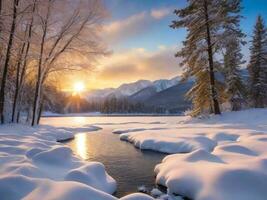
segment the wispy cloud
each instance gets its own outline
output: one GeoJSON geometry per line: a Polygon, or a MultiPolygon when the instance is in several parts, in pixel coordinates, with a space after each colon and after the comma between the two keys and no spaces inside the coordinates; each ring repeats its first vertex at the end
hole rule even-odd
{"type": "Polygon", "coordinates": [[[150,30],[153,26],[157,24],[157,21],[162,19],[169,15],[172,11],[168,8],[160,8],[158,9],[154,9],[150,11],[144,11],[130,16],[124,19],[113,21],[108,24],[105,25],[103,29],[103,37],[106,42],[112,44],[116,42],[121,42],[126,39],[128,39],[132,37],[137,36],[150,30]]]}
{"type": "Polygon", "coordinates": [[[152,9],[150,13],[151,16],[156,19],[161,19],[169,15],[170,13],[171,15],[171,9],[169,8],[161,8],[159,9],[152,9]]]}
{"type": "Polygon", "coordinates": [[[111,43],[119,40],[120,41],[124,40],[126,38],[137,35],[143,32],[143,28],[147,25],[149,21],[146,17],[146,12],[142,12],[137,14],[136,14],[129,17],[125,19],[111,22],[111,23],[104,26],[103,35],[104,39],[111,43]]]}
{"type": "Polygon", "coordinates": [[[119,52],[105,59],[99,69],[96,75],[96,79],[100,80],[104,80],[104,84],[108,86],[117,86],[123,83],[128,82],[135,81],[139,79],[146,79],[153,80],[163,78],[170,78],[175,76],[181,74],[182,70],[179,66],[179,59],[175,58],[174,56],[176,49],[173,47],[158,46],[160,47],[155,51],[148,51],[142,48],[134,49],[130,51],[126,52],[119,52]]]}

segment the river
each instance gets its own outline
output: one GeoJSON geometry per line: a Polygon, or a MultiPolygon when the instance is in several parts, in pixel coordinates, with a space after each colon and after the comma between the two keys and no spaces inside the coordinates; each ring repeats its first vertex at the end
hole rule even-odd
{"type": "MultiPolygon", "coordinates": [[[[115,196],[120,197],[138,191],[138,187],[145,186],[150,191],[155,185],[155,179],[154,168],[156,164],[160,163],[166,154],[150,151],[142,151],[136,148],[131,144],[120,140],[119,135],[111,133],[115,129],[120,129],[165,126],[164,123],[175,123],[179,121],[179,117],[54,117],[53,120],[47,120],[51,125],[63,127],[70,126],[80,127],[91,124],[101,127],[102,129],[97,131],[89,132],[84,131],[76,134],[75,139],[65,143],[73,150],[73,152],[88,161],[97,161],[104,164],[108,173],[117,181],[117,185],[118,187],[115,196]]],[[[42,124],[47,124],[45,118],[42,119],[42,124]]]]}

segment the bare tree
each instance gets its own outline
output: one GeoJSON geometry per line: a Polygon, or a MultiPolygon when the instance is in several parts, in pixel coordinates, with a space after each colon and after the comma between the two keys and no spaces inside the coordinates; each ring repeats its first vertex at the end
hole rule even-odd
{"type": "Polygon", "coordinates": [[[34,18],[34,16],[36,8],[37,0],[32,0],[34,1],[29,3],[31,4],[29,4],[31,8],[28,14],[28,12],[25,13],[30,15],[30,20],[26,19],[26,28],[24,32],[24,35],[22,43],[21,48],[17,57],[17,62],[16,79],[16,83],[14,97],[13,101],[12,116],[12,122],[19,121],[18,109],[19,110],[20,110],[19,106],[21,94],[25,77],[26,68],[27,66],[28,56],[30,48],[32,33],[34,18]]]}
{"type": "Polygon", "coordinates": [[[1,66],[0,71],[2,75],[0,78],[1,83],[0,98],[0,115],[2,123],[8,119],[12,113],[12,122],[19,122],[20,111],[27,111],[32,125],[38,124],[41,114],[43,108],[49,100],[51,90],[43,89],[48,87],[46,86],[57,88],[58,81],[51,83],[52,79],[62,78],[62,73],[64,74],[74,70],[87,70],[92,68],[92,64],[96,61],[98,56],[106,54],[105,48],[100,41],[99,35],[102,20],[105,16],[105,11],[101,0],[76,0],[74,1],[66,0],[0,0],[0,21],[1,25],[0,30],[0,51],[1,55],[0,60],[1,66]]]}
{"type": "Polygon", "coordinates": [[[82,0],[77,3],[71,3],[63,8],[68,10],[68,12],[60,12],[61,14],[53,14],[60,9],[61,4],[58,2],[49,0],[47,5],[45,4],[47,10],[45,15],[39,15],[42,23],[42,37],[40,47],[37,77],[35,89],[35,95],[33,109],[32,126],[38,123],[38,111],[40,111],[39,104],[42,103],[42,88],[49,76],[54,73],[59,71],[83,68],[83,67],[75,65],[75,62],[69,65],[65,64],[62,68],[62,61],[71,54],[81,54],[88,57],[92,57],[98,55],[102,55],[106,53],[103,47],[99,43],[96,32],[99,27],[99,23],[104,16],[104,14],[100,0],[82,0]],[[64,13],[68,13],[67,17],[64,13]]]}
{"type": "Polygon", "coordinates": [[[9,37],[5,59],[4,67],[3,72],[1,84],[0,95],[0,113],[1,123],[4,123],[4,111],[5,93],[5,89],[7,77],[8,68],[11,55],[11,50],[13,43],[14,36],[15,32],[17,15],[17,9],[19,2],[19,0],[13,0],[13,12],[12,23],[10,32],[9,37]]]}
{"type": "Polygon", "coordinates": [[[42,22],[42,28],[43,32],[42,33],[42,37],[40,47],[40,51],[38,63],[38,68],[36,84],[35,88],[35,92],[33,108],[32,126],[36,124],[37,124],[38,107],[41,90],[41,75],[42,71],[43,57],[45,42],[46,37],[47,33],[48,23],[51,12],[51,4],[54,2],[51,0],[49,0],[48,3],[46,14],[44,18],[41,18],[42,22]]]}

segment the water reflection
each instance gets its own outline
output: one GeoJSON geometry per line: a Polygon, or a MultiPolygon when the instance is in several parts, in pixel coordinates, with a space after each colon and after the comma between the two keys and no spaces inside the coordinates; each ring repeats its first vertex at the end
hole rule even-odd
{"type": "Polygon", "coordinates": [[[87,138],[85,134],[77,134],[75,137],[75,146],[76,152],[81,158],[86,159],[87,159],[88,145],[87,138]]]}
{"type": "Polygon", "coordinates": [[[154,169],[155,165],[161,162],[161,161],[166,154],[162,154],[154,152],[148,151],[141,151],[133,146],[133,145],[126,142],[120,141],[118,135],[111,133],[112,129],[107,128],[106,130],[105,128],[97,132],[81,133],[76,135],[74,140],[68,142],[68,144],[74,152],[85,160],[102,162],[104,164],[107,171],[117,182],[118,188],[116,195],[117,197],[121,197],[126,195],[130,193],[137,192],[137,188],[142,185],[145,185],[150,191],[154,186],[155,178],[154,169]]]}

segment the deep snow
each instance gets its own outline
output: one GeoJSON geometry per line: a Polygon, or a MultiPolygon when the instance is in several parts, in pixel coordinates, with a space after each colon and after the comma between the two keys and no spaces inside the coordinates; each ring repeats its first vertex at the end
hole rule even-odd
{"type": "MultiPolygon", "coordinates": [[[[225,113],[220,116],[212,116],[201,119],[193,119],[186,117],[176,124],[169,124],[167,130],[147,130],[124,133],[120,135],[121,140],[126,140],[132,143],[137,147],[141,149],[148,149],[170,153],[177,153],[165,157],[162,162],[155,167],[155,171],[157,175],[156,182],[167,187],[170,195],[177,194],[197,200],[265,200],[267,195],[267,109],[252,109],[242,111],[225,113]]],[[[127,132],[127,130],[116,130],[116,132],[127,132]]]]}
{"type": "MultiPolygon", "coordinates": [[[[22,125],[9,124],[0,126],[0,200],[33,199],[44,200],[82,200],[86,199],[91,200],[116,200],[115,196],[109,195],[116,191],[116,182],[112,177],[108,175],[103,164],[96,162],[87,162],[72,154],[71,149],[57,142],[59,140],[65,140],[73,137],[73,133],[81,130],[74,127],[66,129],[62,128],[57,128],[50,126],[41,126],[37,128],[33,128],[22,125]]],[[[124,197],[125,200],[132,199],[136,200],[140,199],[149,200],[152,198],[147,195],[141,194],[135,194],[128,197],[124,197]]],[[[98,130],[100,127],[92,126],[87,126],[82,130],[91,131],[98,130]]]]}
{"type": "MultiPolygon", "coordinates": [[[[156,183],[167,187],[169,196],[163,194],[161,199],[183,199],[179,197],[173,197],[177,194],[197,200],[266,200],[267,191],[267,109],[251,109],[246,111],[224,113],[220,116],[212,116],[201,119],[193,119],[189,117],[167,118],[158,118],[154,121],[145,119],[141,121],[128,121],[124,117],[120,123],[115,124],[109,119],[100,123],[96,122],[91,126],[64,128],[64,122],[59,127],[49,126],[41,126],[37,128],[31,128],[21,125],[6,125],[0,127],[0,199],[70,199],[111,200],[118,199],[110,195],[116,190],[116,181],[107,174],[103,165],[97,162],[86,162],[74,155],[70,149],[56,141],[71,138],[75,132],[96,130],[103,126],[115,125],[121,127],[113,132],[119,133],[121,140],[129,141],[139,148],[171,153],[172,155],[167,156],[155,167],[156,183]]],[[[125,200],[149,200],[154,198],[143,194],[133,194],[120,199],[125,200]]],[[[151,194],[155,197],[161,193],[155,189],[151,194]]]]}

